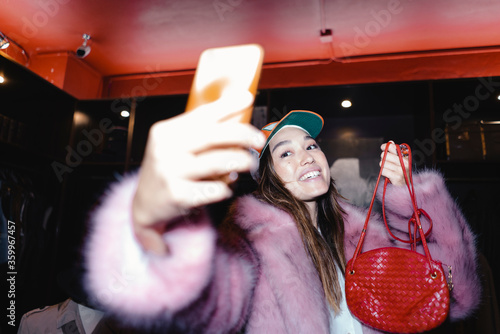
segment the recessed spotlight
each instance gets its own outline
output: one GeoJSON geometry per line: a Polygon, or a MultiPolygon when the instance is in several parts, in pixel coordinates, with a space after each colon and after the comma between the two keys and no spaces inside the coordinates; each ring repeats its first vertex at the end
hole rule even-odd
{"type": "Polygon", "coordinates": [[[5,78],[4,77],[0,75],[0,84],[1,84],[5,82],[5,78]]]}
{"type": "Polygon", "coordinates": [[[120,114],[122,118],[123,117],[126,118],[130,116],[130,115],[129,111],[125,110],[122,110],[120,114]]]}
{"type": "Polygon", "coordinates": [[[344,100],[341,102],[341,106],[344,108],[350,108],[352,106],[352,102],[349,100],[344,100]]]}
{"type": "Polygon", "coordinates": [[[78,126],[85,126],[90,123],[90,117],[86,114],[83,112],[79,111],[75,111],[74,114],[73,119],[73,123],[78,126]]]}
{"type": "Polygon", "coordinates": [[[500,100],[500,95],[499,96],[498,94],[497,99],[500,100]]]}

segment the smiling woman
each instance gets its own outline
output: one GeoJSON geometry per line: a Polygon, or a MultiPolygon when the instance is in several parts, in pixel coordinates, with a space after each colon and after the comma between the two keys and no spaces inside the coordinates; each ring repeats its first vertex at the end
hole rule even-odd
{"type": "MultiPolygon", "coordinates": [[[[344,279],[346,258],[352,258],[367,210],[352,206],[340,196],[330,175],[328,162],[315,140],[323,126],[323,119],[316,113],[303,110],[290,111],[281,121],[268,124],[260,132],[248,124],[218,121],[220,111],[207,107],[158,122],[151,129],[140,171],[127,177],[112,187],[91,217],[93,228],[87,247],[87,288],[101,307],[118,316],[125,324],[143,327],[162,327],[165,331],[219,333],[229,333],[243,330],[248,333],[282,333],[293,332],[316,333],[372,333],[376,331],[358,322],[348,310],[345,299],[344,279]],[[211,220],[206,207],[232,196],[231,185],[219,180],[218,175],[255,169],[255,162],[247,147],[260,150],[258,187],[255,192],[236,199],[226,220],[218,223],[211,220]],[[127,282],[127,289],[115,290],[117,280],[127,282]]],[[[478,304],[481,289],[477,273],[475,238],[459,209],[447,191],[441,175],[433,170],[414,174],[413,182],[420,204],[435,221],[428,244],[436,258],[454,268],[450,319],[455,320],[469,316],[478,304]]],[[[406,230],[413,205],[406,195],[400,162],[394,145],[390,144],[382,174],[390,180],[386,196],[386,215],[393,230],[406,230]]],[[[380,218],[375,217],[363,243],[367,249],[393,246],[380,218]]]]}

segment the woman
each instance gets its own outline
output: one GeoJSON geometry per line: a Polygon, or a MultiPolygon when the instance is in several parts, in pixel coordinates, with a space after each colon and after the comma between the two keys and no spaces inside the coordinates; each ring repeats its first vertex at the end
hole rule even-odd
{"type": "MultiPolygon", "coordinates": [[[[330,176],[329,166],[315,139],[324,124],[321,116],[307,111],[292,111],[279,122],[269,125],[260,132],[248,125],[217,121],[224,117],[224,110],[207,106],[201,109],[155,124],[150,131],[144,159],[139,175],[131,175],[111,188],[99,209],[91,215],[94,227],[87,249],[88,289],[102,307],[129,324],[171,332],[212,333],[233,333],[243,329],[249,333],[368,333],[376,331],[360,324],[350,315],[345,302],[343,276],[346,260],[352,256],[365,218],[366,212],[340,200],[330,176]],[[256,193],[236,199],[224,224],[212,223],[203,206],[231,197],[230,180],[238,173],[257,168],[247,147],[260,149],[259,186],[256,193]]],[[[414,175],[415,190],[419,204],[434,219],[434,227],[428,241],[433,257],[453,267],[454,287],[450,315],[451,320],[469,316],[477,304],[480,286],[476,271],[474,237],[456,205],[446,190],[442,177],[433,170],[414,175]]],[[[391,180],[386,196],[388,220],[394,230],[406,229],[412,208],[393,144],[382,174],[391,180]]],[[[394,245],[379,218],[374,217],[364,243],[366,249],[394,245]]]]}

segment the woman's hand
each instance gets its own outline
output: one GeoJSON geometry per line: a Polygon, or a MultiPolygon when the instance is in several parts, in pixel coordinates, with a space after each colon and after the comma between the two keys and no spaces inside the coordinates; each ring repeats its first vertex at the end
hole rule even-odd
{"type": "MultiPolygon", "coordinates": [[[[382,175],[389,179],[392,184],[398,186],[402,186],[406,185],[406,183],[400,161],[397,152],[396,146],[393,142],[389,142],[381,146],[382,153],[381,158],[379,165],[381,165],[385,149],[387,144],[390,145],[389,148],[383,170],[382,175]]],[[[404,164],[406,172],[408,176],[409,170],[408,158],[403,158],[404,164]]]]}
{"type": "Polygon", "coordinates": [[[200,107],[190,112],[154,124],[150,130],[137,188],[133,201],[132,212],[136,234],[143,246],[158,253],[163,253],[167,251],[161,237],[161,230],[168,221],[181,215],[196,207],[216,202],[230,197],[232,193],[228,183],[223,179],[229,175],[250,170],[256,162],[248,150],[249,147],[259,148],[263,146],[265,139],[261,132],[252,126],[234,121],[218,122],[233,111],[237,112],[250,105],[252,99],[242,98],[236,102],[218,101],[200,107]]]}

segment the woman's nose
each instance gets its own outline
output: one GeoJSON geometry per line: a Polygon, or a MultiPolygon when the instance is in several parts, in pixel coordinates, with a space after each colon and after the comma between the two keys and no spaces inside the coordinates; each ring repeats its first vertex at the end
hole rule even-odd
{"type": "Polygon", "coordinates": [[[312,155],[307,151],[303,151],[302,155],[301,156],[301,165],[310,164],[314,162],[314,159],[312,155]]]}

